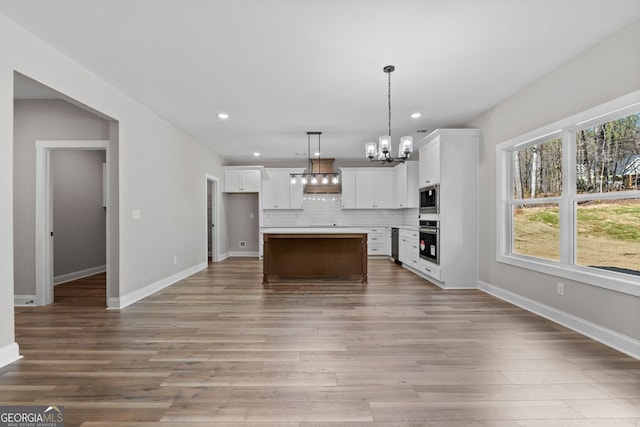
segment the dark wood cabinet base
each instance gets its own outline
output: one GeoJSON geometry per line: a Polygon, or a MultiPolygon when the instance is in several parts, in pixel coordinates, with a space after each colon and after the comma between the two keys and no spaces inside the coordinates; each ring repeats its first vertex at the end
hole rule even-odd
{"type": "Polygon", "coordinates": [[[359,276],[362,284],[367,284],[367,233],[351,233],[318,234],[308,233],[310,234],[264,234],[263,269],[263,285],[269,285],[269,276],[286,277],[318,277],[324,280],[333,277],[359,276]]]}

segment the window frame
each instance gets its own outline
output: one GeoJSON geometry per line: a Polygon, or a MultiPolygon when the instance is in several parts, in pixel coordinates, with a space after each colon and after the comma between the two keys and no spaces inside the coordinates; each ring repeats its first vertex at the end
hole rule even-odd
{"type": "Polygon", "coordinates": [[[577,240],[576,217],[576,208],[579,201],[613,199],[640,198],[640,190],[600,193],[578,194],[576,186],[576,153],[575,132],[640,111],[640,90],[624,96],[498,144],[496,148],[496,158],[497,174],[496,178],[497,228],[496,261],[502,263],[636,296],[640,296],[640,276],[636,276],[577,265],[575,257],[577,240]],[[562,191],[560,197],[525,199],[513,199],[513,152],[534,145],[545,142],[558,137],[562,139],[562,191]],[[513,253],[513,206],[519,202],[528,205],[544,203],[559,203],[560,249],[560,260],[555,261],[513,253]]]}

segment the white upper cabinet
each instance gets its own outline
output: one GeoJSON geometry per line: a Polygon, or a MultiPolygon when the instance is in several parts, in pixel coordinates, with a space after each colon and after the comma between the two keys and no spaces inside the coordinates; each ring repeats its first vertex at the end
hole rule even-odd
{"type": "Polygon", "coordinates": [[[391,168],[381,168],[375,170],[373,183],[375,192],[374,197],[374,208],[381,209],[392,209],[394,204],[394,170],[391,168]]]}
{"type": "Polygon", "coordinates": [[[441,163],[440,152],[440,137],[438,136],[429,141],[419,149],[419,188],[434,185],[440,183],[440,167],[441,163]]]}
{"type": "Polygon", "coordinates": [[[374,181],[374,170],[360,170],[356,171],[355,180],[355,207],[361,209],[368,209],[375,208],[375,203],[374,196],[375,198],[374,181]]]}
{"type": "Polygon", "coordinates": [[[342,182],[342,208],[347,209],[392,209],[394,206],[394,168],[341,168],[342,182]]]}
{"type": "Polygon", "coordinates": [[[299,180],[294,184],[291,183],[290,173],[301,173],[304,169],[281,169],[268,168],[263,170],[263,190],[262,194],[263,200],[263,209],[303,209],[303,187],[299,180]]]}
{"type": "Polygon", "coordinates": [[[408,194],[407,189],[407,164],[400,164],[394,168],[395,176],[395,189],[394,208],[405,208],[407,204],[407,198],[408,194]]]}
{"type": "Polygon", "coordinates": [[[351,169],[347,170],[341,168],[341,191],[342,209],[356,209],[356,189],[355,170],[351,169]]]}
{"type": "Polygon", "coordinates": [[[252,168],[242,167],[224,167],[224,192],[233,193],[259,193],[261,185],[261,168],[256,167],[252,168]]]}
{"type": "Polygon", "coordinates": [[[419,195],[418,192],[418,171],[419,167],[417,161],[409,161],[398,165],[394,168],[395,178],[395,189],[394,208],[400,209],[409,208],[417,208],[419,195]]]}

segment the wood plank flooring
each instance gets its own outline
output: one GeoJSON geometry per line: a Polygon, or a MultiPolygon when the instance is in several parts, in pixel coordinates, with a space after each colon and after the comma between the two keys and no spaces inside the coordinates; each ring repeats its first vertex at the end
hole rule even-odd
{"type": "Polygon", "coordinates": [[[99,290],[86,286],[48,307],[16,308],[16,332],[23,359],[0,370],[0,404],[56,404],[65,406],[66,425],[132,427],[162,426],[359,427],[387,426],[468,427],[640,427],[640,362],[578,334],[478,291],[444,291],[386,260],[370,260],[368,287],[355,282],[276,281],[270,289],[262,288],[261,265],[256,259],[227,259],[124,310],[104,310],[99,290]]]}

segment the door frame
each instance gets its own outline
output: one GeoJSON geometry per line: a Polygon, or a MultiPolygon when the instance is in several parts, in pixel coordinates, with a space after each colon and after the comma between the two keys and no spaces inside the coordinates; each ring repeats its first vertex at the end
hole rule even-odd
{"type": "MultiPolygon", "coordinates": [[[[36,287],[36,305],[45,305],[53,303],[53,288],[54,284],[53,261],[53,205],[51,156],[52,150],[105,150],[106,164],[104,182],[104,187],[107,213],[109,212],[110,192],[110,141],[106,140],[37,140],[35,144],[36,148],[36,198],[35,211],[36,287]]],[[[111,248],[110,222],[107,217],[106,224],[106,296],[105,307],[111,294],[110,283],[112,261],[110,248],[111,248]]]]}
{"type": "Polygon", "coordinates": [[[205,258],[207,261],[209,257],[208,242],[210,237],[212,240],[212,251],[211,256],[212,262],[219,262],[220,257],[219,238],[219,221],[220,199],[220,182],[218,177],[209,174],[205,174],[205,218],[207,218],[206,236],[205,243],[205,258]],[[213,227],[208,222],[208,209],[211,207],[213,227]],[[208,193],[209,185],[211,185],[211,203],[208,199],[208,193]]]}

